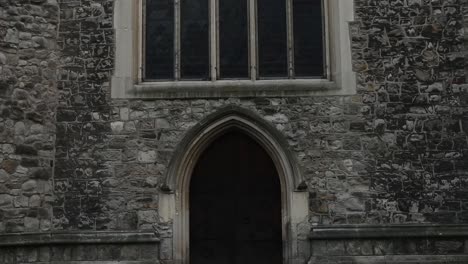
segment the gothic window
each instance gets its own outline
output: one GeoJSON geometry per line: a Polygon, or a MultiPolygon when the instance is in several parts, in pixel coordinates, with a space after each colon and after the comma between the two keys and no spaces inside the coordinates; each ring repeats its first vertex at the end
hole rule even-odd
{"type": "Polygon", "coordinates": [[[114,14],[115,44],[115,67],[111,82],[112,98],[199,98],[279,96],[344,95],[356,94],[356,77],[352,67],[350,30],[355,30],[348,24],[354,20],[354,0],[131,0],[115,0],[114,14]]]}
{"type": "Polygon", "coordinates": [[[272,79],[320,78],[327,77],[324,65],[325,52],[324,47],[324,8],[322,0],[146,0],[144,11],[144,59],[142,77],[143,81],[214,80],[237,79],[253,80],[272,79]]]}

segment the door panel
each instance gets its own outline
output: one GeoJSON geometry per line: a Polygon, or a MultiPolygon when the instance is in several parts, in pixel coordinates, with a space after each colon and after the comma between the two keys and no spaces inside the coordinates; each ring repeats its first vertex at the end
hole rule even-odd
{"type": "Polygon", "coordinates": [[[282,264],[281,206],[281,193],[278,175],[272,160],[262,147],[249,137],[237,131],[233,131],[222,136],[213,142],[204,152],[197,163],[190,184],[190,264],[197,264],[258,264],[262,263],[275,264],[282,264]]]}

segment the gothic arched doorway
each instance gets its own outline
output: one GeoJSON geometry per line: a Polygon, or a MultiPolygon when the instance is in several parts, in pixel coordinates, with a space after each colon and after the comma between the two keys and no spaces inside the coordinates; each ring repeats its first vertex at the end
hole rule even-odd
{"type": "Polygon", "coordinates": [[[201,155],[193,171],[189,187],[190,229],[190,264],[283,264],[281,205],[281,185],[277,170],[271,158],[261,145],[240,130],[233,129],[221,135],[210,144],[201,155]]]}
{"type": "Polygon", "coordinates": [[[162,185],[159,197],[159,216],[162,221],[172,225],[173,234],[161,243],[172,243],[172,249],[166,258],[177,264],[189,264],[190,258],[190,253],[195,245],[190,243],[190,229],[189,224],[191,216],[190,201],[190,185],[195,167],[203,154],[217,139],[222,140],[223,136],[233,131],[248,137],[250,141],[262,148],[273,162],[280,183],[281,205],[275,208],[281,209],[282,249],[282,264],[305,263],[309,253],[304,253],[299,249],[306,248],[305,244],[299,245],[299,223],[304,223],[308,218],[308,192],[295,157],[289,149],[288,143],[281,133],[267,121],[251,111],[235,106],[228,106],[206,117],[188,131],[179,144],[169,164],[168,170],[162,185]]]}

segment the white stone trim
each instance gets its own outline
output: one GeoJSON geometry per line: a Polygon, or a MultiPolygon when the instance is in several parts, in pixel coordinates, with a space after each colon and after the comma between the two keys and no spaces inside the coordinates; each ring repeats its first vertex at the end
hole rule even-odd
{"type": "Polygon", "coordinates": [[[326,68],[328,79],[317,80],[313,79],[233,81],[227,85],[225,81],[204,82],[200,81],[142,82],[143,48],[143,16],[142,7],[145,0],[115,0],[114,14],[114,22],[116,50],[115,55],[115,70],[111,80],[111,98],[121,98],[125,99],[134,98],[185,98],[216,97],[281,96],[285,94],[292,96],[347,95],[356,94],[356,77],[352,69],[351,44],[348,23],[354,20],[354,0],[324,0],[324,7],[326,15],[325,24],[325,30],[326,68]],[[201,88],[205,92],[196,92],[193,87],[201,88]],[[236,90],[229,88],[235,82],[236,90]],[[280,86],[274,83],[281,82],[280,86]],[[170,92],[174,89],[178,92],[170,92]],[[281,89],[285,89],[284,94],[281,89]],[[275,90],[270,87],[281,90],[275,90]]]}
{"type": "Polygon", "coordinates": [[[348,22],[354,21],[354,0],[328,0],[326,5],[328,17],[327,20],[329,24],[325,33],[330,35],[326,38],[329,43],[325,46],[327,46],[331,64],[330,69],[331,80],[336,82],[337,87],[349,94],[354,94],[356,91],[356,76],[352,69],[351,42],[348,22]]]}
{"type": "Polygon", "coordinates": [[[141,41],[138,28],[138,20],[141,15],[137,15],[141,5],[141,0],[134,0],[130,1],[126,0],[116,0],[114,4],[114,19],[115,41],[115,58],[114,73],[111,80],[111,94],[112,98],[126,98],[132,89],[137,80],[141,80],[141,76],[138,75],[141,55],[141,51],[139,48],[141,41]]]}

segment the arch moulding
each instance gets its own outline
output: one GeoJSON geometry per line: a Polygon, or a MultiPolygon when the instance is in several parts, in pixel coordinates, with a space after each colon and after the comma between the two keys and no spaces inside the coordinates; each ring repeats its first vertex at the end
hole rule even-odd
{"type": "Polygon", "coordinates": [[[297,225],[307,220],[308,212],[308,192],[295,158],[289,149],[288,145],[282,134],[268,122],[254,113],[240,107],[230,106],[210,115],[189,130],[175,151],[162,186],[162,192],[159,198],[159,213],[162,221],[172,223],[173,234],[172,241],[172,256],[167,257],[177,264],[189,264],[189,186],[192,172],[200,156],[204,151],[216,138],[233,129],[239,130],[257,141],[266,151],[270,156],[274,163],[279,176],[281,185],[283,249],[283,263],[288,264],[304,262],[307,257],[298,250],[298,232],[297,225]]]}

